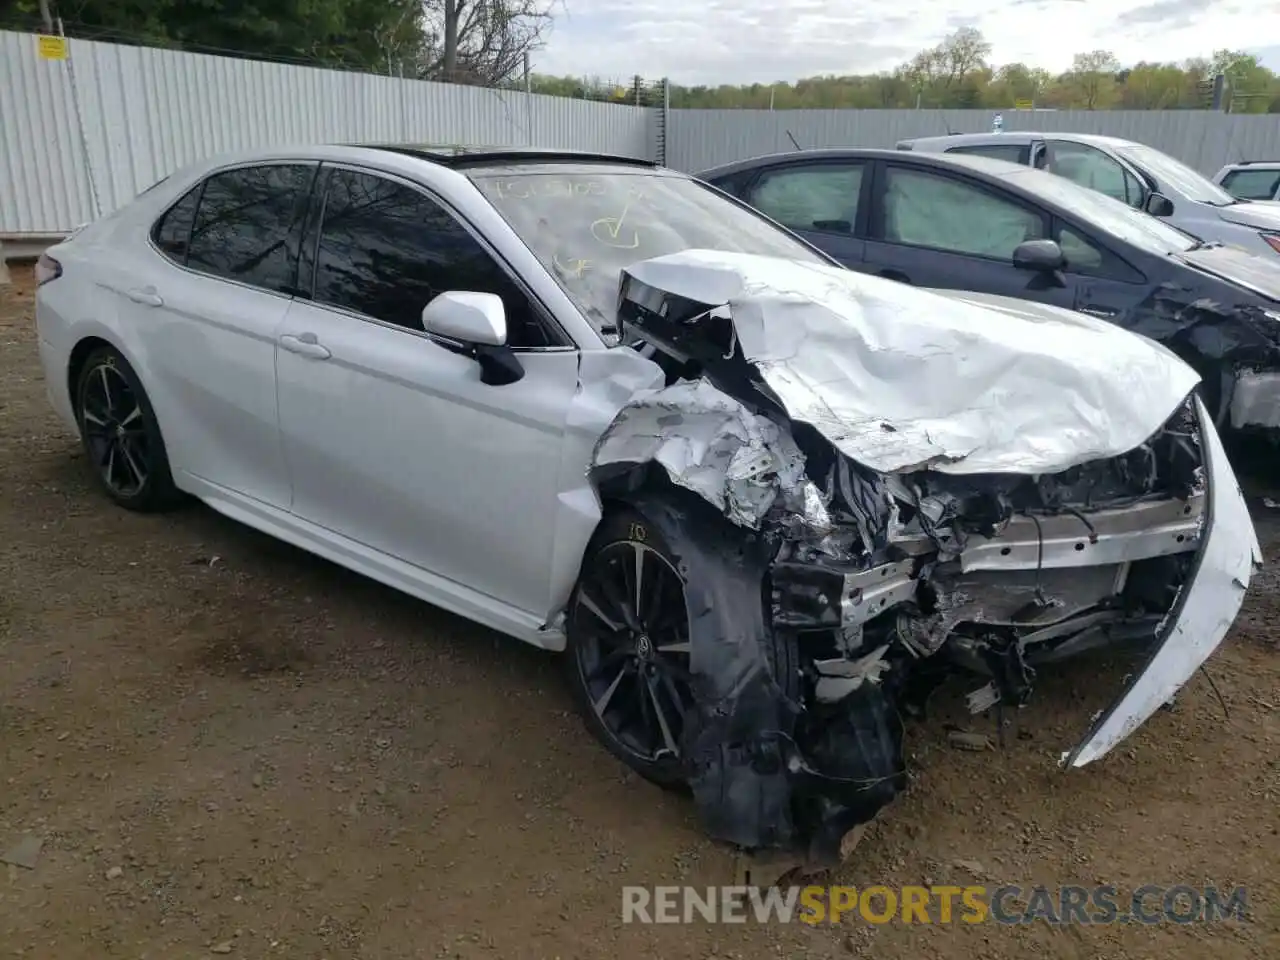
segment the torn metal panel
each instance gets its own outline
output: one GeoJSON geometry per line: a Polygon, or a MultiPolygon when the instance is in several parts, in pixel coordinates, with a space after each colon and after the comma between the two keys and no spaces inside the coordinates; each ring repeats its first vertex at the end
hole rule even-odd
{"type": "MultiPolygon", "coordinates": [[[[1053,320],[1012,314],[995,324],[990,310],[842,269],[750,255],[696,250],[642,261],[624,271],[623,298],[652,322],[640,326],[681,325],[682,318],[658,317],[654,290],[711,308],[727,304],[732,320],[728,348],[752,363],[766,389],[792,419],[813,425],[840,453],[883,474],[925,468],[948,473],[1051,473],[1132,450],[1158,430],[1195,386],[1198,376],[1177,358],[1108,323],[1079,314],[1053,320]]],[[[633,336],[644,340],[648,331],[639,328],[633,336]]]]}
{"type": "Polygon", "coordinates": [[[1261,551],[1248,509],[1220,439],[1202,402],[1197,401],[1207,468],[1210,498],[1204,545],[1196,568],[1175,604],[1174,611],[1163,626],[1156,649],[1124,694],[1101,716],[1083,742],[1063,758],[1065,765],[1078,768],[1105,755],[1149,718],[1181,688],[1219,646],[1239,612],[1253,572],[1262,562],[1261,551]]]}
{"type": "Polygon", "coordinates": [[[618,414],[599,440],[592,455],[592,470],[598,476],[613,465],[636,466],[653,462],[662,466],[672,481],[715,505],[736,525],[756,529],[781,495],[804,526],[824,531],[829,525],[822,497],[805,476],[805,459],[788,432],[778,424],[753,412],[705,380],[686,381],[635,397],[618,414]]]}

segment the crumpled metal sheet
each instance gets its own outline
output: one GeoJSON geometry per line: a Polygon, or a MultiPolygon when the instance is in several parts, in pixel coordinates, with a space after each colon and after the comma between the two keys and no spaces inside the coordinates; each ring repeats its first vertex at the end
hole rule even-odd
{"type": "Polygon", "coordinates": [[[1079,314],[1052,319],[1001,312],[835,267],[718,251],[692,250],[639,262],[625,272],[643,284],[710,306],[727,305],[740,348],[793,419],[809,423],[846,456],[882,474],[927,468],[949,473],[1052,473],[1131,450],[1156,432],[1199,381],[1197,374],[1170,352],[1103,321],[1079,314]]]}
{"type": "Polygon", "coordinates": [[[674,483],[693,492],[719,508],[732,523],[756,530],[781,495],[784,503],[808,528],[824,529],[830,526],[822,496],[804,474],[804,457],[787,430],[767,418],[756,414],[705,380],[681,382],[636,396],[620,411],[598,441],[592,457],[592,470],[618,465],[660,464],[674,483]]]}

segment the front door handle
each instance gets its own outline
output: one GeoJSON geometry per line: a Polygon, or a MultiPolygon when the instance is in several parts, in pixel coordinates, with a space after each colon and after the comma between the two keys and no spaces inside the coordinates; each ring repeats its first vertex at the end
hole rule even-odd
{"type": "Polygon", "coordinates": [[[162,306],[164,302],[162,297],[157,293],[154,287],[148,286],[148,287],[137,289],[130,289],[126,295],[134,302],[145,305],[154,307],[158,307],[162,306]]]}
{"type": "Polygon", "coordinates": [[[285,334],[278,339],[282,348],[299,355],[314,359],[323,360],[330,358],[332,354],[330,350],[318,342],[315,334],[307,332],[296,336],[285,334]]]}

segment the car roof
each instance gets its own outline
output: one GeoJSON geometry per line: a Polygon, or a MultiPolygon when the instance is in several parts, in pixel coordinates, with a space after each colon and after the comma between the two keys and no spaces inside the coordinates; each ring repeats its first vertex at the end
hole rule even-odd
{"type": "Polygon", "coordinates": [[[1138,145],[1135,141],[1109,136],[1061,131],[1039,131],[1012,130],[1008,131],[941,135],[901,139],[898,144],[927,144],[935,146],[948,145],[988,144],[998,142],[1002,139],[1014,141],[1041,139],[1062,139],[1109,147],[1132,146],[1138,145]]]}
{"type": "Polygon", "coordinates": [[[1263,169],[1280,168],[1280,160],[1244,160],[1231,163],[1224,165],[1224,170],[1244,169],[1263,169]]]}
{"type": "Polygon", "coordinates": [[[777,153],[733,162],[703,171],[697,175],[700,179],[709,180],[752,169],[800,160],[805,161],[871,160],[883,159],[929,167],[964,168],[998,178],[1002,178],[1024,172],[1029,168],[1013,163],[988,157],[953,154],[906,153],[898,150],[850,148],[828,148],[777,153]]]}

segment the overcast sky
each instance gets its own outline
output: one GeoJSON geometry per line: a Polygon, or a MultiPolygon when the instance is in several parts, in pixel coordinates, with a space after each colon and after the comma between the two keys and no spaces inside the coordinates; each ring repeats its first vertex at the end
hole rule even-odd
{"type": "Polygon", "coordinates": [[[562,0],[547,48],[537,55],[534,67],[540,73],[620,79],[637,73],[650,80],[666,76],[681,84],[771,82],[821,74],[871,73],[891,69],[962,25],[977,26],[992,44],[994,64],[1020,61],[1059,72],[1069,67],[1073,53],[1109,48],[1126,64],[1142,60],[1179,60],[1225,47],[1259,53],[1272,69],[1280,68],[1280,0],[996,0],[897,0],[867,4],[848,0],[562,0]]]}

